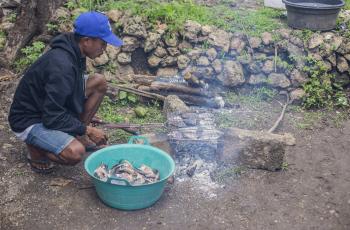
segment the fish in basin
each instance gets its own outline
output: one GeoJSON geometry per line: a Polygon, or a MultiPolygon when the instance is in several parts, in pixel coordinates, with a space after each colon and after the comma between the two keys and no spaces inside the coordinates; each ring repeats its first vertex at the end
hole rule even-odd
{"type": "Polygon", "coordinates": [[[102,163],[95,171],[95,176],[101,180],[105,182],[110,178],[122,179],[128,181],[130,185],[140,185],[154,183],[160,180],[160,178],[158,170],[152,168],[144,164],[143,164],[138,168],[134,167],[129,161],[125,160],[120,160],[116,165],[112,166],[112,168],[108,170],[108,166],[102,163]]]}
{"type": "Polygon", "coordinates": [[[96,177],[105,182],[108,180],[109,174],[108,166],[106,164],[102,163],[101,164],[98,168],[95,169],[94,174],[96,177]]]}

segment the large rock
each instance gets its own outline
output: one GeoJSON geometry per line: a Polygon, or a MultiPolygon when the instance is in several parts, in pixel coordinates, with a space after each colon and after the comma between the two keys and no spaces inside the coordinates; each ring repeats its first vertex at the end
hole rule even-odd
{"type": "Polygon", "coordinates": [[[122,64],[127,64],[131,63],[131,53],[127,53],[123,52],[121,53],[119,53],[117,59],[118,62],[122,64]]]}
{"type": "Polygon", "coordinates": [[[152,51],[150,50],[156,49],[158,45],[161,38],[161,37],[158,33],[154,33],[150,32],[147,37],[144,44],[144,50],[146,53],[152,51]]]}
{"type": "Polygon", "coordinates": [[[253,49],[259,48],[261,45],[262,44],[262,40],[260,38],[256,37],[250,37],[249,40],[250,47],[253,49]]]}
{"type": "Polygon", "coordinates": [[[98,57],[93,60],[93,66],[97,67],[100,66],[104,65],[108,63],[109,59],[105,51],[101,56],[98,57]]]}
{"type": "Polygon", "coordinates": [[[185,55],[182,55],[178,56],[177,60],[177,64],[179,69],[185,69],[188,65],[190,61],[190,59],[185,55]]]}
{"type": "Polygon", "coordinates": [[[284,159],[286,145],[295,145],[295,138],[289,134],[280,135],[261,131],[253,131],[234,128],[224,130],[224,141],[223,152],[221,156],[221,160],[227,163],[242,164],[247,167],[253,168],[264,169],[274,171],[281,169],[284,159]]]}
{"type": "Polygon", "coordinates": [[[311,49],[315,48],[319,46],[323,43],[323,36],[317,33],[313,33],[313,34],[310,39],[308,44],[308,48],[311,49]]]}
{"type": "Polygon", "coordinates": [[[168,48],[167,49],[167,50],[170,55],[175,57],[176,56],[180,55],[180,50],[179,52],[178,48],[174,47],[170,47],[168,48]]]}
{"type": "Polygon", "coordinates": [[[120,47],[116,47],[111,45],[108,45],[106,49],[107,56],[108,56],[110,60],[114,60],[116,59],[118,54],[119,54],[121,50],[120,47]]]}
{"type": "Polygon", "coordinates": [[[189,108],[178,96],[174,95],[171,95],[167,96],[164,102],[163,110],[164,114],[167,114],[175,112],[181,112],[179,113],[189,112],[190,110],[189,108]]]}
{"type": "Polygon", "coordinates": [[[245,42],[239,37],[235,37],[235,39],[234,37],[230,43],[230,49],[233,49],[234,50],[239,54],[243,51],[246,46],[246,42],[245,42]]]}
{"type": "Polygon", "coordinates": [[[161,58],[165,57],[167,54],[166,48],[165,50],[163,47],[158,46],[154,52],[154,56],[155,55],[161,58]]]}
{"type": "Polygon", "coordinates": [[[165,67],[168,66],[173,66],[177,64],[177,57],[169,56],[165,57],[164,58],[161,62],[161,66],[165,67]]]}
{"type": "Polygon", "coordinates": [[[193,49],[193,48],[192,44],[186,41],[182,41],[179,45],[178,47],[181,52],[185,54],[186,53],[187,53],[193,49]]]}
{"type": "Polygon", "coordinates": [[[136,50],[140,45],[140,43],[136,37],[129,36],[125,36],[123,39],[122,51],[127,52],[132,52],[136,50]]]}
{"type": "Polygon", "coordinates": [[[212,63],[212,66],[216,74],[220,74],[222,71],[222,63],[219,59],[215,59],[212,63]]]}
{"type": "Polygon", "coordinates": [[[178,39],[176,34],[172,34],[168,36],[165,36],[165,37],[164,41],[167,46],[172,47],[176,47],[178,44],[178,39]]]}
{"type": "Polygon", "coordinates": [[[337,61],[337,68],[339,72],[344,73],[345,71],[349,71],[349,65],[347,61],[344,57],[340,56],[338,56],[337,61]]]}
{"type": "Polygon", "coordinates": [[[292,82],[293,86],[298,87],[307,82],[308,81],[308,77],[307,74],[296,69],[295,68],[292,72],[290,77],[292,82]]]}
{"type": "Polygon", "coordinates": [[[296,62],[296,66],[300,69],[302,69],[305,65],[305,61],[303,57],[305,56],[305,55],[302,49],[295,45],[291,43],[287,43],[287,51],[289,52],[289,56],[293,58],[294,58],[295,62],[296,62]]]}
{"type": "Polygon", "coordinates": [[[262,41],[264,45],[270,45],[273,41],[272,34],[268,32],[264,32],[263,34],[262,32],[261,38],[262,36],[262,41]]]}
{"type": "Polygon", "coordinates": [[[152,56],[148,58],[148,64],[152,67],[157,67],[161,61],[162,59],[154,55],[152,55],[152,56]]]}
{"type": "Polygon", "coordinates": [[[210,61],[216,60],[215,59],[217,56],[217,51],[213,48],[211,48],[207,50],[206,53],[207,56],[210,61]]]}
{"type": "Polygon", "coordinates": [[[195,60],[199,58],[203,52],[202,50],[198,48],[194,48],[194,49],[188,52],[187,55],[191,60],[195,60]]]}
{"type": "Polygon", "coordinates": [[[229,60],[224,62],[224,66],[222,72],[217,77],[220,82],[225,86],[231,87],[240,85],[244,83],[245,81],[242,65],[234,61],[229,60]]]}
{"type": "Polygon", "coordinates": [[[192,69],[192,74],[199,79],[205,78],[204,79],[212,80],[214,75],[213,72],[214,72],[213,68],[208,66],[209,67],[205,67],[197,66],[193,68],[192,69]]]}
{"type": "Polygon", "coordinates": [[[123,12],[115,9],[109,11],[108,10],[107,15],[111,21],[115,23],[118,22],[119,22],[119,21],[122,17],[123,16],[123,12]]]}
{"type": "Polygon", "coordinates": [[[202,66],[209,66],[210,63],[207,57],[205,56],[201,56],[197,61],[196,59],[197,65],[202,66]]]}
{"type": "Polygon", "coordinates": [[[177,75],[178,71],[177,68],[173,68],[167,67],[165,68],[160,68],[157,70],[157,74],[155,75],[160,76],[173,76],[177,75]]]}
{"type": "Polygon", "coordinates": [[[135,17],[129,18],[129,20],[127,21],[123,31],[124,33],[124,34],[128,35],[142,38],[146,38],[147,37],[147,33],[145,24],[143,22],[141,17],[137,16],[135,17]]]}
{"type": "Polygon", "coordinates": [[[303,99],[304,98],[306,94],[304,90],[302,89],[297,89],[293,90],[290,94],[290,97],[291,103],[295,104],[299,104],[298,105],[302,103],[303,99]]]}
{"type": "Polygon", "coordinates": [[[274,62],[271,60],[267,60],[264,64],[262,68],[262,71],[267,74],[268,74],[274,71],[274,62]]]}
{"type": "Polygon", "coordinates": [[[198,23],[194,21],[189,20],[185,22],[184,28],[184,32],[183,34],[184,38],[185,38],[191,42],[197,42],[198,38],[198,35],[201,30],[201,25],[198,23]]]}
{"type": "Polygon", "coordinates": [[[249,79],[248,83],[252,85],[259,85],[267,82],[267,77],[263,74],[257,74],[255,75],[251,75],[249,79]]]}
{"type": "Polygon", "coordinates": [[[223,30],[218,29],[216,30],[210,34],[209,35],[208,40],[209,44],[222,51],[227,52],[229,51],[230,45],[230,38],[231,38],[230,34],[223,30]]]}
{"type": "Polygon", "coordinates": [[[268,84],[274,87],[286,88],[290,86],[291,84],[289,80],[286,76],[285,74],[279,73],[272,73],[268,76],[267,83],[268,84]]]}

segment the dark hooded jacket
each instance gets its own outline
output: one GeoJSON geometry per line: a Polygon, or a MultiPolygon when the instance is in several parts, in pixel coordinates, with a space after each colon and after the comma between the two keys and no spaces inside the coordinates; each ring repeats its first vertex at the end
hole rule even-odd
{"type": "Polygon", "coordinates": [[[40,57],[36,62],[29,67],[20,81],[14,96],[13,102],[10,109],[9,118],[10,127],[15,132],[22,132],[28,127],[36,123],[42,123],[47,129],[58,130],[74,135],[82,135],[86,132],[86,127],[79,119],[79,115],[83,112],[85,96],[84,93],[84,79],[83,75],[86,67],[86,62],[81,53],[77,42],[73,34],[61,34],[53,39],[51,45],[51,49],[40,57]]]}

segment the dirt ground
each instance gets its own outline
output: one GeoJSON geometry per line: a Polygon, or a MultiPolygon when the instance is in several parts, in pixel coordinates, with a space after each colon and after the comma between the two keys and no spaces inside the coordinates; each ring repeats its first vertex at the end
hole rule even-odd
{"type": "MultiPolygon", "coordinates": [[[[249,169],[243,171],[241,175],[227,178],[220,188],[216,189],[217,197],[210,197],[198,189],[190,180],[168,186],[160,200],[152,207],[142,210],[129,212],[112,209],[104,205],[98,198],[88,176],[84,171],[82,163],[74,167],[58,167],[52,175],[39,175],[31,171],[25,160],[26,150],[10,131],[7,122],[7,112],[14,87],[10,88],[1,94],[0,139],[0,190],[1,196],[0,207],[0,229],[169,229],[340,229],[350,229],[350,156],[348,147],[350,136],[350,121],[346,120],[335,127],[334,122],[322,119],[306,129],[296,128],[295,122],[302,124],[303,115],[290,109],[279,132],[287,131],[293,133],[297,140],[297,145],[287,148],[285,161],[288,165],[285,170],[274,172],[249,169]],[[60,178],[72,182],[64,186],[52,186],[60,178]]],[[[260,107],[258,117],[268,114],[272,117],[277,117],[280,107],[269,109],[270,104],[260,107]]],[[[247,109],[242,105],[241,110],[247,109]]],[[[268,122],[263,124],[270,126],[268,122]]]]}

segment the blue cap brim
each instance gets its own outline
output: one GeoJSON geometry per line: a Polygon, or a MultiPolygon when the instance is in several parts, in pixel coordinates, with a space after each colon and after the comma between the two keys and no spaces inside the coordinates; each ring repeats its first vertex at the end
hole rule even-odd
{"type": "Polygon", "coordinates": [[[114,46],[119,47],[123,45],[123,41],[116,36],[115,34],[111,33],[111,34],[107,36],[102,38],[102,40],[103,40],[109,44],[114,46]]]}

